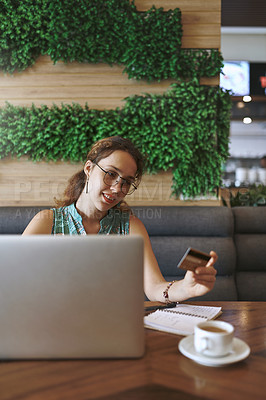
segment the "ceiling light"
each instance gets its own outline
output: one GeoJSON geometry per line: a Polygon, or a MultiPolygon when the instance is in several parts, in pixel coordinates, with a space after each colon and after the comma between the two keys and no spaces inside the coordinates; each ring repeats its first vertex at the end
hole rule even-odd
{"type": "Polygon", "coordinates": [[[245,96],[243,96],[243,100],[244,102],[248,102],[252,101],[252,100],[251,96],[247,95],[245,96]]]}
{"type": "Polygon", "coordinates": [[[245,124],[249,124],[252,123],[252,119],[249,117],[244,117],[243,120],[244,125],[245,124]]]}

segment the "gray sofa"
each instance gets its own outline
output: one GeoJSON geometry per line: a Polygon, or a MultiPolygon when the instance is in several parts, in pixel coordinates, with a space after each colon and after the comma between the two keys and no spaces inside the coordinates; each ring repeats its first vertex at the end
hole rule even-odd
{"type": "MultiPolygon", "coordinates": [[[[217,252],[219,258],[216,264],[217,272],[217,279],[214,290],[199,299],[225,301],[235,300],[246,301],[266,301],[266,207],[237,207],[230,209],[225,207],[169,206],[171,207],[144,206],[140,207],[133,207],[133,211],[144,223],[150,236],[153,248],[163,274],[167,280],[181,279],[184,273],[175,267],[185,251],[189,246],[208,252],[213,249],[217,252]]],[[[0,234],[21,234],[32,217],[40,210],[48,207],[0,207],[0,234]]]]}

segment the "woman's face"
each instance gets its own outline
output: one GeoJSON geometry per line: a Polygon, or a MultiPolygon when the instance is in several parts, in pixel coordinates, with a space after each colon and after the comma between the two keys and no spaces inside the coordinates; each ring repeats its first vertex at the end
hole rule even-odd
{"type": "Polygon", "coordinates": [[[117,150],[107,157],[102,159],[98,162],[99,167],[91,162],[91,161],[86,162],[85,170],[89,176],[88,191],[89,199],[97,210],[104,212],[118,204],[126,196],[121,190],[122,181],[120,180],[111,186],[106,185],[104,182],[105,173],[99,168],[100,167],[107,171],[116,172],[123,178],[130,180],[134,180],[137,170],[137,166],[135,161],[131,155],[125,151],[117,150]]]}

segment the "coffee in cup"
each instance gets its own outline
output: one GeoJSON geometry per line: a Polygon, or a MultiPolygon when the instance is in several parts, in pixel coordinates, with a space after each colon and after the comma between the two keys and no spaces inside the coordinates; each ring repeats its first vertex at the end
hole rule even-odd
{"type": "Polygon", "coordinates": [[[226,330],[219,327],[213,326],[208,326],[200,328],[208,332],[213,332],[224,333],[228,332],[226,330]]]}
{"type": "Polygon", "coordinates": [[[232,352],[232,347],[234,335],[234,327],[230,324],[226,322],[222,321],[205,321],[200,323],[195,327],[194,332],[194,344],[195,350],[203,355],[211,357],[220,357],[225,356],[231,352],[232,352]]]}

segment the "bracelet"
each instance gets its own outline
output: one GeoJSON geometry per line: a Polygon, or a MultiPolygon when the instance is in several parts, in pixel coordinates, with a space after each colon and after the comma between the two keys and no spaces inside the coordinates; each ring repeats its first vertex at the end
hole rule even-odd
{"type": "Polygon", "coordinates": [[[168,292],[170,288],[176,281],[176,280],[171,281],[173,282],[169,282],[166,288],[163,292],[163,297],[164,297],[167,304],[173,303],[169,300],[169,296],[168,292]]]}

